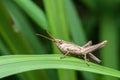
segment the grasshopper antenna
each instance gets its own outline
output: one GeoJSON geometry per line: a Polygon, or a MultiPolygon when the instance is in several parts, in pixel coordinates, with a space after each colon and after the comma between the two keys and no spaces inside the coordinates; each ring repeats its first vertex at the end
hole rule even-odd
{"type": "Polygon", "coordinates": [[[49,38],[53,39],[55,42],[55,38],[46,30],[47,34],[51,37],[49,38]]]}
{"type": "Polygon", "coordinates": [[[50,39],[49,37],[39,34],[35,34],[38,36],[40,36],[49,40],[54,42],[55,40],[55,39],[51,37],[50,39]]]}

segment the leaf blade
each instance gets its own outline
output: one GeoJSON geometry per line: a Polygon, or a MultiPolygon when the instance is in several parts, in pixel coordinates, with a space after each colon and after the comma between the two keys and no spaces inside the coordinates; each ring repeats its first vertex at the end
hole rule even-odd
{"type": "Polygon", "coordinates": [[[95,73],[106,75],[107,75],[120,78],[120,71],[115,70],[110,68],[105,67],[89,62],[90,66],[87,66],[84,62],[83,60],[71,57],[63,59],[62,60],[58,58],[62,55],[56,54],[52,54],[54,55],[16,55],[2,56],[0,59],[0,70],[1,68],[0,73],[1,71],[0,78],[1,78],[11,75],[27,71],[39,69],[60,69],[58,68],[63,69],[70,69],[74,70],[85,71],[95,73]],[[17,66],[18,67],[13,67],[13,66],[17,66]]]}

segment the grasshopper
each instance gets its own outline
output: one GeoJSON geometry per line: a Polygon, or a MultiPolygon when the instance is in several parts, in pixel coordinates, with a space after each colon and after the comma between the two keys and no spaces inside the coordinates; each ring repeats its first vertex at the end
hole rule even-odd
{"type": "Polygon", "coordinates": [[[99,59],[90,52],[92,52],[106,45],[107,44],[107,40],[104,41],[100,43],[93,45],[92,46],[92,41],[90,41],[83,46],[82,47],[77,45],[70,42],[65,41],[60,39],[56,39],[48,32],[47,32],[49,36],[49,37],[39,34],[35,34],[37,35],[45,38],[55,43],[60,51],[64,54],[62,57],[59,58],[64,58],[68,55],[70,54],[73,55],[78,56],[82,56],[84,59],[86,64],[89,66],[88,62],[87,64],[88,58],[87,60],[87,55],[94,61],[98,63],[99,63],[102,61],[99,59]]]}

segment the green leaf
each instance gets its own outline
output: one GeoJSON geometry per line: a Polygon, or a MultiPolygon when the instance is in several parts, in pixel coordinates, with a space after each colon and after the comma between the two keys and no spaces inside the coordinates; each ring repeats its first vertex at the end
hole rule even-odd
{"type": "Polygon", "coordinates": [[[0,73],[0,78],[1,78],[15,74],[16,74],[27,71],[39,69],[69,69],[81,71],[85,71],[95,73],[106,75],[107,75],[120,78],[120,71],[118,71],[114,69],[102,66],[89,62],[89,65],[91,66],[87,66],[83,60],[76,58],[71,57],[67,57],[63,59],[60,59],[60,56],[62,56],[58,54],[54,55],[56,54],[52,55],[54,54],[50,55],[15,55],[1,56],[0,59],[0,69],[1,69],[0,71],[1,75],[0,73]]]}
{"type": "MultiPolygon", "coordinates": [[[[82,24],[84,23],[82,23],[80,18],[79,17],[75,7],[71,0],[65,0],[64,3],[65,1],[65,6],[66,16],[69,26],[69,27],[73,41],[77,44],[80,45],[86,44],[85,43],[87,39],[86,40],[85,29],[84,31],[82,24]]],[[[90,73],[82,72],[82,76],[83,75],[85,80],[95,80],[95,77],[93,76],[96,76],[90,73]]]]}
{"type": "MultiPolygon", "coordinates": [[[[49,24],[49,30],[54,37],[56,38],[63,39],[69,41],[70,41],[69,33],[69,29],[68,25],[69,26],[67,22],[68,22],[65,16],[65,2],[62,0],[43,0],[44,2],[44,4],[46,12],[47,17],[49,24]]],[[[71,80],[69,79],[73,80],[77,80],[76,77],[75,71],[69,70],[60,70],[59,68],[58,73],[59,80],[71,80]]],[[[53,46],[54,53],[60,53],[56,47],[57,46],[53,46]]]]}
{"type": "Polygon", "coordinates": [[[44,29],[47,29],[48,25],[49,24],[45,24],[47,23],[46,18],[42,10],[42,9],[39,8],[35,3],[30,0],[13,0],[19,7],[20,5],[20,9],[21,7],[27,14],[28,15],[39,25],[44,29]]]}
{"type": "Polygon", "coordinates": [[[66,16],[69,26],[71,34],[73,38],[73,41],[78,44],[81,45],[85,44],[86,40],[86,37],[85,32],[83,28],[82,23],[75,8],[74,5],[71,0],[66,0],[64,1],[66,5],[65,6],[66,16]]]}
{"type": "MultiPolygon", "coordinates": [[[[119,55],[118,57],[119,53],[119,48],[118,47],[119,39],[119,35],[118,28],[116,27],[118,27],[116,23],[116,20],[113,21],[113,18],[107,15],[103,15],[105,16],[101,17],[101,20],[100,33],[101,34],[100,37],[101,40],[106,40],[104,39],[108,40],[108,46],[107,46],[101,50],[101,56],[103,61],[103,65],[116,69],[119,69],[119,64],[118,66],[119,62],[119,55]],[[111,55],[106,54],[104,53],[108,53],[111,55]]],[[[119,80],[114,78],[103,76],[103,78],[101,77],[103,80],[110,80],[108,79],[113,80],[119,80]]]]}
{"type": "Polygon", "coordinates": [[[3,4],[3,3],[0,2],[0,6],[3,8],[0,8],[0,17],[1,15],[0,20],[0,33],[1,37],[8,46],[10,48],[11,52],[16,53],[14,54],[19,53],[24,51],[25,52],[32,53],[33,52],[29,45],[24,43],[26,42],[20,37],[22,36],[18,34],[20,33],[17,33],[13,27],[13,25],[14,25],[10,16],[11,15],[9,15],[7,10],[3,4]]]}
{"type": "Polygon", "coordinates": [[[43,48],[43,46],[39,46],[43,44],[40,44],[37,38],[35,37],[38,37],[34,35],[37,34],[35,32],[30,24],[27,19],[20,10],[13,2],[13,1],[4,0],[4,4],[5,4],[8,10],[11,15],[14,22],[14,26],[17,32],[19,32],[19,34],[20,34],[22,38],[25,38],[23,39],[27,42],[25,43],[30,45],[28,46],[32,46],[31,47],[34,52],[35,50],[37,54],[39,54],[41,50],[41,53],[45,53],[46,52],[43,48]]]}

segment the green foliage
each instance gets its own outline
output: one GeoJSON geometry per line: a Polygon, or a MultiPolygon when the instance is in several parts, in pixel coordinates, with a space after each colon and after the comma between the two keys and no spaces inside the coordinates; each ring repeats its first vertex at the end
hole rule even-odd
{"type": "Polygon", "coordinates": [[[119,53],[118,55],[119,49],[119,27],[120,23],[119,6],[120,1],[118,0],[105,1],[97,0],[60,0],[5,0],[1,0],[0,3],[0,54],[2,55],[0,58],[0,78],[9,78],[10,75],[16,74],[16,77],[13,76],[13,78],[23,80],[60,80],[76,80],[80,79],[85,80],[118,80],[120,77],[120,72],[114,69],[119,69],[119,53]],[[81,45],[85,44],[89,40],[93,40],[93,44],[99,42],[103,40],[108,40],[108,45],[95,54],[101,58],[102,62],[102,66],[89,62],[90,66],[86,65],[83,60],[74,58],[72,57],[68,57],[64,59],[59,59],[61,52],[57,49],[55,45],[51,44],[51,42],[47,40],[42,38],[37,38],[39,37],[34,34],[39,33],[46,35],[45,30],[48,30],[55,38],[59,38],[68,41],[81,45]],[[110,75],[108,76],[103,76],[95,74],[94,73],[105,75],[110,75]],[[44,55],[48,53],[50,55],[44,55]],[[76,73],[76,70],[80,72],[76,73]],[[108,77],[112,75],[114,77],[108,77]],[[58,54],[51,54],[56,53],[58,54]],[[79,75],[79,77],[76,76],[79,75]]]}
{"type": "Polygon", "coordinates": [[[96,73],[112,76],[120,78],[120,71],[115,70],[110,68],[105,67],[95,64],[94,64],[90,62],[89,63],[90,66],[88,66],[88,65],[84,63],[84,60],[76,59],[78,58],[69,57],[61,60],[59,57],[63,55],[55,55],[14,55],[2,56],[0,59],[0,65],[1,71],[0,78],[2,78],[10,75],[15,74],[26,71],[38,69],[53,69],[51,68],[57,69],[61,68],[62,69],[71,69],[75,70],[86,71],[96,73]],[[18,66],[16,67],[13,66],[18,66]]]}

